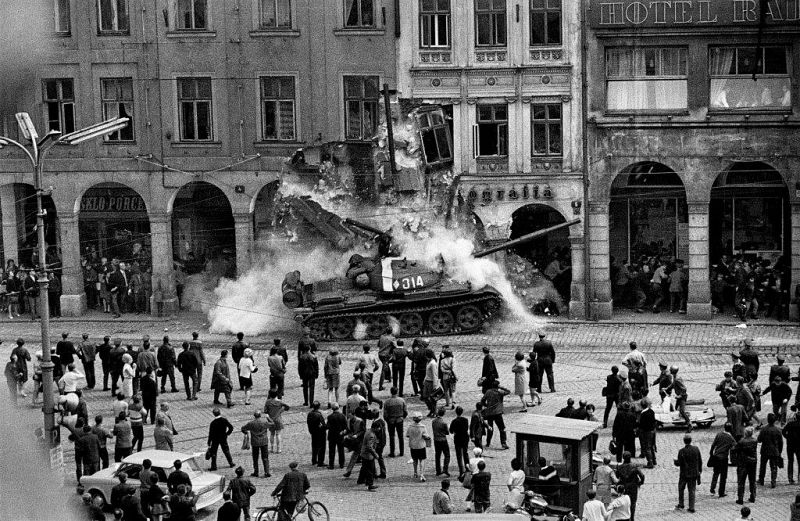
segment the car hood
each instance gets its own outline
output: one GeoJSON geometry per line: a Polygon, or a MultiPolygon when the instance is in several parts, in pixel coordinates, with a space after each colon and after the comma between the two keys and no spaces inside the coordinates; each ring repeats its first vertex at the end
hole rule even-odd
{"type": "Polygon", "coordinates": [[[98,471],[91,475],[83,475],[80,482],[85,486],[88,484],[93,484],[100,483],[114,485],[116,484],[114,477],[114,474],[117,470],[116,466],[112,466],[98,471]]]}

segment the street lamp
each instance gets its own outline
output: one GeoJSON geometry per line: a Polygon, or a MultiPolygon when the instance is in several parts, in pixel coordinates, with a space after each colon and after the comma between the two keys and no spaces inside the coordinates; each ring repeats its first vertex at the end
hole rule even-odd
{"type": "Polygon", "coordinates": [[[19,142],[0,135],[0,147],[13,146],[23,151],[29,160],[34,171],[37,206],[37,228],[39,267],[39,310],[41,322],[43,405],[45,435],[51,448],[56,447],[59,442],[59,431],[55,424],[55,412],[53,370],[54,366],[51,357],[49,339],[49,319],[48,286],[44,218],[46,214],[43,208],[42,171],[43,162],[47,154],[56,144],[75,145],[93,138],[102,137],[127,126],[130,118],[118,118],[105,121],[68,134],[63,135],[57,130],[50,130],[41,140],[28,113],[22,112],[15,115],[22,135],[30,144],[30,150],[19,142]]]}

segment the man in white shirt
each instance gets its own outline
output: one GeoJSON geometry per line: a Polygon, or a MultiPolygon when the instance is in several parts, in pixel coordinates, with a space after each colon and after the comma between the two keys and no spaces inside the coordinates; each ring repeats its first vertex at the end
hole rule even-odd
{"type": "Polygon", "coordinates": [[[615,490],[612,491],[612,497],[614,497],[608,508],[609,516],[606,521],[628,521],[631,517],[631,502],[630,498],[625,491],[624,485],[618,485],[615,490]]]}
{"type": "Polygon", "coordinates": [[[584,504],[582,521],[605,521],[606,519],[607,511],[604,504],[600,500],[596,499],[596,491],[590,490],[586,492],[588,500],[584,504]]]}
{"type": "Polygon", "coordinates": [[[69,363],[67,372],[60,378],[58,384],[65,394],[69,393],[73,393],[86,386],[86,379],[84,375],[77,371],[74,363],[69,363]]]}

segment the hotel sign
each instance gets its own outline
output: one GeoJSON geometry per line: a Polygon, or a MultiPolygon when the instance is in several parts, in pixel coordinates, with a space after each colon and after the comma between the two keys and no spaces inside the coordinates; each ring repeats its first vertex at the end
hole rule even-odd
{"type": "Polygon", "coordinates": [[[690,26],[694,27],[709,26],[757,26],[761,20],[763,6],[764,12],[764,21],[766,25],[793,25],[800,28],[800,0],[591,0],[590,26],[597,29],[643,27],[655,28],[666,27],[676,28],[690,26]]]}

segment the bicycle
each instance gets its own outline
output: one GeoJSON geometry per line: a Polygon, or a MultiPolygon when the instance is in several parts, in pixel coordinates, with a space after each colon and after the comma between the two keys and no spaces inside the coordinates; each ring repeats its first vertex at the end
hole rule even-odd
{"type": "MultiPolygon", "coordinates": [[[[294,521],[301,513],[306,512],[310,521],[329,521],[330,517],[329,513],[325,505],[317,501],[310,501],[305,497],[298,502],[298,503],[290,519],[294,521]]],[[[279,516],[280,502],[279,497],[275,496],[273,505],[268,507],[260,507],[255,517],[255,521],[277,521],[281,518],[279,516]]]]}

